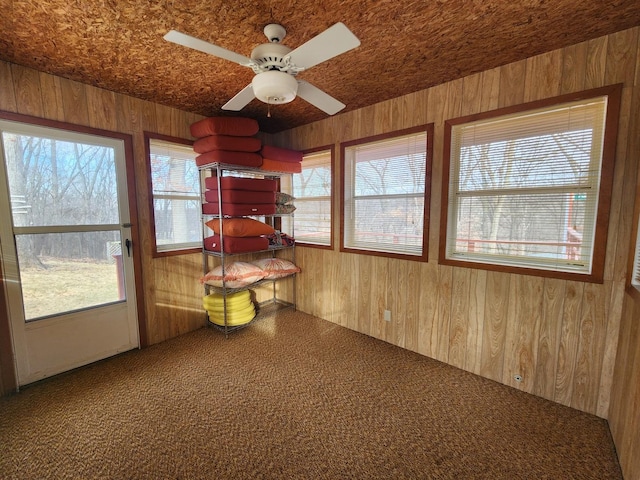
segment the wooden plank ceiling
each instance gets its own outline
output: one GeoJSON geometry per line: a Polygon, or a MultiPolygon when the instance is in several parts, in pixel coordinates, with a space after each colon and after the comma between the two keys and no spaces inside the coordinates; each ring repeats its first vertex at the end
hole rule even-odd
{"type": "Polygon", "coordinates": [[[283,44],[295,48],[340,20],[361,40],[361,46],[298,75],[346,104],[346,112],[494,67],[640,24],[638,0],[323,0],[145,0],[0,0],[0,59],[110,90],[208,116],[239,115],[257,118],[264,132],[276,132],[325,118],[325,114],[298,97],[290,104],[273,107],[267,119],[267,105],[255,99],[239,113],[221,111],[221,106],[252,81],[252,69],[164,41],[162,36],[172,28],[247,56],[256,45],[267,42],[262,30],[267,23],[281,23],[288,31],[283,44]]]}

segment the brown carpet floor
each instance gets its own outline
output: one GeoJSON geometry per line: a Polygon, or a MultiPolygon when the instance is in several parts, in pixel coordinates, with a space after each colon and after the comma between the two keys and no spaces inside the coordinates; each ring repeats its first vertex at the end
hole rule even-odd
{"type": "Polygon", "coordinates": [[[226,338],[214,329],[202,329],[141,351],[133,351],[24,388],[20,393],[0,399],[0,479],[18,479],[476,479],[622,479],[606,421],[521,392],[299,312],[287,311],[260,321],[226,338]]]}

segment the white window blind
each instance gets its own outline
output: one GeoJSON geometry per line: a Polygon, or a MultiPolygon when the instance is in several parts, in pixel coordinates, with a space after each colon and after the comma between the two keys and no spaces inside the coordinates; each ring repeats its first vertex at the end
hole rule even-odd
{"type": "Polygon", "coordinates": [[[344,150],[344,248],[419,256],[423,255],[425,188],[427,161],[427,134],[425,131],[377,141],[348,146],[344,150]]]}
{"type": "Polygon", "coordinates": [[[637,229],[638,231],[636,240],[635,249],[633,268],[632,276],[631,281],[632,286],[639,290],[640,290],[640,220],[637,229]]]}
{"type": "Polygon", "coordinates": [[[170,251],[198,247],[202,246],[201,217],[201,205],[199,183],[199,174],[195,161],[195,154],[190,146],[165,141],[151,138],[149,142],[155,229],[155,236],[157,251],[170,251]]]}
{"type": "Polygon", "coordinates": [[[293,176],[293,195],[295,199],[295,237],[297,242],[319,245],[331,245],[332,225],[331,207],[332,181],[332,157],[330,149],[304,155],[302,163],[302,172],[293,176]]]}
{"type": "Polygon", "coordinates": [[[481,120],[452,126],[446,250],[446,258],[475,262],[589,274],[591,273],[601,172],[607,98],[603,96],[510,115],[481,120]]]}

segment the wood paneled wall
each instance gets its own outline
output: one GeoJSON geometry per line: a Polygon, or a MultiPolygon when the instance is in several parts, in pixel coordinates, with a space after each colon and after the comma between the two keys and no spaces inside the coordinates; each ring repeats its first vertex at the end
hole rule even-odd
{"type": "MultiPolygon", "coordinates": [[[[640,136],[640,79],[639,27],[514,63],[276,135],[270,141],[281,146],[304,150],[433,122],[435,127],[429,248],[429,262],[424,263],[309,248],[297,248],[296,260],[303,270],[296,283],[297,308],[333,322],[554,401],[605,417],[610,413],[612,430],[626,478],[640,477],[640,464],[632,452],[639,448],[640,360],[640,303],[624,292],[630,244],[640,136]],[[594,284],[444,266],[437,263],[444,119],[615,83],[624,83],[604,283],[594,284]],[[391,323],[382,321],[385,308],[392,311],[391,323]],[[520,384],[512,379],[516,372],[524,377],[520,384]]],[[[0,61],[0,109],[126,133],[133,135],[137,207],[140,226],[145,315],[149,344],[156,343],[202,326],[205,320],[200,305],[201,255],[151,258],[149,192],[142,131],[150,131],[189,139],[188,125],[201,117],[0,61]]],[[[334,244],[339,246],[337,217],[334,223],[334,244]]]]}
{"type": "MultiPolygon", "coordinates": [[[[190,139],[189,124],[203,117],[71,81],[5,62],[0,62],[0,110],[12,112],[130,134],[133,139],[136,194],[134,201],[137,205],[141,246],[134,251],[141,256],[144,288],[144,315],[149,345],[195,329],[205,324],[205,317],[201,307],[202,290],[198,280],[202,271],[201,255],[197,254],[156,258],[152,257],[149,203],[149,192],[143,130],[190,139]]],[[[9,368],[0,364],[0,371],[9,368]]],[[[11,389],[4,385],[4,392],[11,389]]],[[[6,321],[4,313],[0,321],[6,321]]]]}
{"type": "Polygon", "coordinates": [[[637,291],[635,295],[625,294],[624,302],[613,387],[611,394],[611,406],[608,419],[625,479],[633,479],[640,478],[640,412],[640,295],[637,291]]]}
{"type": "MultiPolygon", "coordinates": [[[[299,309],[336,323],[539,396],[606,418],[608,412],[622,307],[629,248],[638,151],[631,152],[630,138],[640,136],[638,121],[631,121],[639,112],[637,73],[639,28],[635,28],[514,63],[275,135],[272,140],[278,145],[304,150],[433,122],[435,126],[434,157],[432,172],[429,262],[423,263],[309,248],[297,248],[298,262],[303,271],[298,280],[297,295],[299,309]],[[444,123],[446,119],[616,83],[624,83],[604,281],[602,285],[438,265],[438,244],[444,123]],[[383,322],[383,310],[391,310],[392,322],[383,322]],[[523,376],[522,383],[514,380],[515,373],[523,376]]],[[[334,219],[334,245],[339,245],[339,218],[334,219]]],[[[336,212],[341,211],[336,197],[336,212]]]]}
{"type": "MultiPolygon", "coordinates": [[[[610,405],[608,420],[625,478],[630,479],[640,478],[640,311],[640,292],[628,286],[628,291],[624,294],[614,375],[612,385],[610,405]]],[[[637,58],[630,120],[629,135],[627,141],[627,151],[631,162],[640,163],[640,62],[637,58]]],[[[639,227],[638,220],[640,216],[640,169],[638,167],[636,187],[635,205],[631,238],[631,251],[628,257],[628,267],[630,271],[634,255],[633,246],[639,227]]],[[[629,201],[626,206],[631,209],[633,202],[629,201]]],[[[632,174],[631,167],[628,174],[632,174]]]]}

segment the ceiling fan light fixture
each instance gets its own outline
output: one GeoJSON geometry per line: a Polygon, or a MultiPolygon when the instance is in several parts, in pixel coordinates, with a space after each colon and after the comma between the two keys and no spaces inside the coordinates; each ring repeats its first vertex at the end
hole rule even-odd
{"type": "Polygon", "coordinates": [[[283,104],[288,103],[295,99],[298,88],[298,83],[294,76],[287,73],[274,70],[264,72],[256,75],[252,81],[252,86],[253,92],[256,98],[265,103],[272,104],[283,104]]]}

